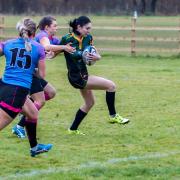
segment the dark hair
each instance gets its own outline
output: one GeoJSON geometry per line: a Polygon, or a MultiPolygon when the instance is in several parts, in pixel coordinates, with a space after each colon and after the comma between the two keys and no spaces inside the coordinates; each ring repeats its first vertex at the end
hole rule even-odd
{"type": "Polygon", "coordinates": [[[55,22],[56,20],[54,17],[50,16],[46,16],[42,18],[39,23],[38,27],[40,30],[44,30],[45,28],[45,26],[50,26],[54,20],[55,22]]]}
{"type": "Polygon", "coordinates": [[[80,35],[80,34],[77,30],[77,26],[80,25],[82,27],[87,24],[91,22],[91,20],[86,16],[81,16],[77,18],[76,18],[73,20],[69,22],[69,26],[72,28],[72,32],[73,32],[78,35],[80,35]]]}

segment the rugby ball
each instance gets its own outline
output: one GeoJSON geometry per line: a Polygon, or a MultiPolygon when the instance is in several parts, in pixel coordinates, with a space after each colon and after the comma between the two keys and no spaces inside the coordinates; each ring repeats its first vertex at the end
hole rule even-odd
{"type": "Polygon", "coordinates": [[[84,50],[82,54],[82,58],[85,64],[90,66],[96,63],[96,61],[92,60],[90,60],[87,56],[88,53],[95,54],[96,54],[96,50],[93,46],[89,45],[90,46],[87,46],[84,50]]]}

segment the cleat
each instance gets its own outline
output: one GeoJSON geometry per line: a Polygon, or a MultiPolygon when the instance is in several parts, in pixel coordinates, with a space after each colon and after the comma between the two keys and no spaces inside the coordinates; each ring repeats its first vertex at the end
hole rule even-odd
{"type": "Polygon", "coordinates": [[[37,144],[37,149],[35,150],[30,150],[30,153],[31,157],[34,157],[39,154],[47,152],[51,149],[53,145],[51,144],[37,144]]]}
{"type": "Polygon", "coordinates": [[[74,130],[68,129],[68,133],[70,134],[81,135],[86,135],[84,133],[78,130],[74,130]]]}
{"type": "Polygon", "coordinates": [[[109,120],[110,123],[114,123],[125,124],[129,122],[129,119],[125,118],[124,118],[118,114],[117,114],[113,117],[111,117],[110,115],[109,120]]]}
{"type": "Polygon", "coordinates": [[[16,124],[12,129],[12,133],[14,134],[19,138],[24,139],[26,137],[26,133],[24,128],[22,127],[18,127],[16,124]]]}

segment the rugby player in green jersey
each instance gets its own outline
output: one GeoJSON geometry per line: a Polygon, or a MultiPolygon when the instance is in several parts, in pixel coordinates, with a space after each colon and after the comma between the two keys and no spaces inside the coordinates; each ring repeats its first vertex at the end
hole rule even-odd
{"type": "MultiPolygon", "coordinates": [[[[71,43],[72,47],[76,48],[76,51],[72,53],[64,52],[64,54],[66,61],[68,72],[68,78],[71,85],[75,88],[79,89],[80,93],[84,100],[84,103],[77,112],[75,116],[74,120],[68,131],[71,134],[80,134],[85,135],[77,129],[78,127],[92,107],[94,105],[95,99],[93,92],[93,90],[106,90],[106,102],[108,107],[109,113],[109,123],[115,123],[124,124],[129,122],[129,119],[123,117],[116,113],[115,102],[115,96],[116,86],[114,82],[110,80],[97,76],[93,75],[89,75],[86,65],[82,59],[82,53],[85,48],[93,43],[93,39],[90,33],[92,26],[91,21],[88,17],[84,16],[80,16],[69,23],[70,27],[72,28],[72,32],[62,37],[61,41],[61,45],[65,45],[71,43]]],[[[88,53],[88,58],[93,61],[98,61],[101,57],[98,52],[95,54],[88,53]]]]}

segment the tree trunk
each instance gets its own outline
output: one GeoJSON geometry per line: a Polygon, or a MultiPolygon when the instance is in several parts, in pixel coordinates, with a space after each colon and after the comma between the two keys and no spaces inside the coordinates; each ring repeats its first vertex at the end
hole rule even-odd
{"type": "Polygon", "coordinates": [[[152,0],[151,3],[151,12],[154,14],[155,13],[157,0],[152,0]]]}
{"type": "Polygon", "coordinates": [[[133,10],[136,11],[137,11],[137,1],[135,0],[133,0],[133,10]]]}
{"type": "Polygon", "coordinates": [[[144,14],[146,10],[146,1],[145,0],[141,0],[141,10],[140,10],[142,14],[144,14]]]}

